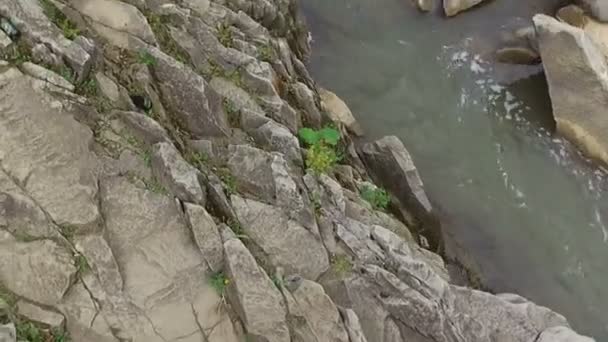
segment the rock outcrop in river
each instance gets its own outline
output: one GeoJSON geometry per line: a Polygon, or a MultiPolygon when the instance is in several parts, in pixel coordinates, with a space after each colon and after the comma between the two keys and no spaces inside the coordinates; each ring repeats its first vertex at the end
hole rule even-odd
{"type": "Polygon", "coordinates": [[[360,130],[341,101],[318,89],[303,64],[310,51],[308,34],[297,15],[296,3],[286,0],[172,1],[104,0],[5,0],[0,5],[0,291],[0,341],[34,341],[115,342],[119,341],[394,342],[400,341],[461,342],[589,341],[570,330],[564,317],[514,294],[495,295],[452,284],[442,257],[418,245],[417,226],[431,224],[434,212],[408,151],[394,136],[360,146],[348,135],[360,130]],[[371,179],[388,188],[391,197],[371,183],[371,179]],[[306,126],[309,137],[295,137],[306,126]]]}

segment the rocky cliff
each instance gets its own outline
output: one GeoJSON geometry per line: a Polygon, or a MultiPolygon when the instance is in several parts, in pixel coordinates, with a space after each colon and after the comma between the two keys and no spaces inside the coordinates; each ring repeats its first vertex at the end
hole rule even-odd
{"type": "Polygon", "coordinates": [[[410,155],[398,139],[390,136],[368,144],[355,144],[353,137],[362,133],[347,106],[334,94],[316,87],[304,64],[310,51],[308,34],[292,0],[3,0],[0,4],[0,287],[0,340],[102,342],[132,341],[379,342],[416,341],[420,342],[589,341],[570,330],[564,317],[514,294],[495,295],[452,284],[442,258],[427,249],[422,231],[437,223],[410,155]]]}

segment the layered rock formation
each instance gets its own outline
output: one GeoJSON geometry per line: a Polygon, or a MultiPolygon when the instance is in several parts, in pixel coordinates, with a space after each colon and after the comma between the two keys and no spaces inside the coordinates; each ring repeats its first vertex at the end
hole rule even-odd
{"type": "Polygon", "coordinates": [[[407,227],[435,225],[434,212],[409,153],[396,137],[388,137],[367,145],[355,146],[348,133],[362,133],[347,107],[336,95],[318,90],[304,66],[310,43],[294,2],[284,0],[230,1],[5,0],[0,5],[0,182],[0,341],[43,340],[86,342],[138,341],[375,342],[403,341],[438,342],[504,341],[527,342],[556,339],[587,341],[570,330],[564,317],[514,294],[495,295],[451,284],[442,258],[416,243],[422,238],[407,227]],[[323,172],[308,170],[314,149],[304,150],[296,134],[301,127],[320,128],[333,123],[344,159],[323,172]],[[362,189],[376,189],[373,181],[389,190],[394,217],[383,203],[361,198],[362,189]]]}

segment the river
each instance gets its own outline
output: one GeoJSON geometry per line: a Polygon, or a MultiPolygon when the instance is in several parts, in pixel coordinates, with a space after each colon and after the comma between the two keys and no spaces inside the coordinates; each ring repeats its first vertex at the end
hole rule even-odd
{"type": "Polygon", "coordinates": [[[541,68],[499,65],[492,63],[492,55],[503,32],[529,21],[533,13],[553,10],[560,0],[497,0],[451,19],[444,18],[439,10],[429,14],[419,13],[409,0],[307,0],[301,2],[314,42],[310,68],[319,84],[332,90],[346,101],[370,138],[396,134],[403,140],[418,166],[428,194],[443,219],[451,254],[467,259],[486,287],[493,291],[518,293],[565,315],[576,330],[595,337],[599,341],[608,341],[608,227],[608,197],[603,189],[608,189],[606,172],[580,155],[573,146],[555,134],[549,99],[541,68]]]}

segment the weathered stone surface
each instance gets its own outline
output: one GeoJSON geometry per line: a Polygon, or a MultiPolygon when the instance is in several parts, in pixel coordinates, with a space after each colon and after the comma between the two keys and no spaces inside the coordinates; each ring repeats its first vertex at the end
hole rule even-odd
{"type": "Polygon", "coordinates": [[[445,14],[449,17],[457,14],[461,12],[469,9],[483,2],[485,0],[443,0],[443,5],[445,14]]]}
{"type": "Polygon", "coordinates": [[[137,8],[127,3],[115,0],[70,0],[70,5],[84,16],[94,30],[112,44],[124,48],[129,48],[129,36],[134,36],[150,44],[156,44],[156,40],[153,33],[144,16],[137,8]]]}
{"type": "Polygon", "coordinates": [[[224,191],[224,187],[220,178],[213,173],[209,173],[207,177],[208,206],[215,216],[225,220],[227,222],[236,222],[237,217],[224,191]]]}
{"type": "Polygon", "coordinates": [[[208,136],[227,136],[229,129],[226,115],[223,108],[221,98],[207,83],[203,78],[187,67],[158,49],[150,47],[148,50],[157,62],[151,67],[159,84],[163,101],[169,111],[176,115],[184,129],[188,130],[197,138],[208,136]]]}
{"type": "Polygon", "coordinates": [[[287,163],[281,154],[268,152],[245,145],[231,145],[228,150],[230,157],[227,164],[236,180],[237,189],[243,193],[251,195],[267,203],[275,203],[286,210],[289,216],[299,222],[307,228],[316,231],[314,220],[314,215],[310,206],[308,199],[300,194],[301,186],[295,177],[291,174],[287,163]]]}
{"type": "Polygon", "coordinates": [[[74,91],[75,88],[74,85],[67,81],[66,79],[54,72],[36,64],[30,62],[26,62],[21,65],[21,70],[27,74],[31,76],[53,84],[69,91],[74,91]]]}
{"type": "Polygon", "coordinates": [[[172,142],[165,129],[155,120],[146,115],[137,112],[121,111],[113,111],[112,114],[118,118],[124,123],[128,130],[128,132],[136,138],[148,145],[152,145],[161,142],[168,143],[172,142]]]}
{"type": "Polygon", "coordinates": [[[496,60],[501,63],[516,64],[522,64],[527,65],[536,64],[540,63],[540,55],[534,50],[530,48],[526,47],[505,47],[496,51],[496,60]]]}
{"type": "Polygon", "coordinates": [[[28,320],[39,323],[51,328],[62,328],[65,321],[65,318],[60,314],[56,312],[48,310],[24,301],[19,301],[17,304],[17,311],[19,315],[27,318],[28,320]]]}
{"type": "Polygon", "coordinates": [[[281,125],[270,119],[252,112],[244,111],[241,116],[241,125],[245,131],[253,138],[256,143],[262,147],[273,151],[280,152],[291,162],[295,165],[302,166],[302,156],[298,140],[286,127],[281,125]]]}
{"type": "Polygon", "coordinates": [[[0,3],[0,15],[10,18],[12,22],[23,35],[32,43],[42,43],[46,45],[56,54],[62,57],[68,62],[70,66],[77,74],[77,81],[82,81],[86,76],[90,68],[93,61],[91,56],[80,46],[76,43],[65,38],[60,30],[47,18],[42,9],[38,0],[7,0],[0,3]]]}
{"type": "Polygon", "coordinates": [[[13,323],[8,323],[10,324],[6,324],[0,325],[0,342],[16,342],[16,331],[15,327],[13,323]]]}
{"type": "Polygon", "coordinates": [[[244,90],[232,82],[224,78],[219,77],[215,77],[209,82],[209,86],[211,87],[219,94],[233,105],[235,109],[240,111],[247,110],[264,115],[264,112],[254,99],[244,90]]]}
{"type": "Polygon", "coordinates": [[[96,176],[97,160],[89,148],[93,138],[91,131],[73,118],[76,112],[70,105],[56,100],[44,92],[45,82],[25,76],[15,69],[10,69],[0,74],[0,114],[0,158],[4,170],[16,181],[20,183],[29,196],[45,210],[58,225],[84,226],[94,223],[99,217],[96,201],[97,185],[96,176]]]}
{"type": "Polygon", "coordinates": [[[54,67],[60,67],[64,66],[61,58],[52,52],[43,44],[40,43],[35,45],[32,49],[31,53],[33,62],[43,65],[50,65],[54,67]]]}
{"type": "Polygon", "coordinates": [[[102,73],[101,72],[97,72],[94,77],[99,89],[100,93],[108,99],[113,102],[120,102],[120,92],[118,87],[114,81],[102,73]]]}
{"type": "Polygon", "coordinates": [[[327,253],[319,238],[283,213],[281,209],[259,202],[242,198],[237,196],[232,196],[232,203],[241,224],[249,239],[259,247],[272,265],[284,267],[286,274],[299,274],[308,279],[315,280],[330,267],[327,253]]]}
{"type": "Polygon", "coordinates": [[[547,329],[541,333],[536,342],[594,342],[594,340],[590,338],[579,335],[571,330],[565,327],[553,327],[547,329]]]}
{"type": "Polygon", "coordinates": [[[373,210],[368,206],[360,202],[351,200],[350,199],[345,201],[345,212],[346,216],[353,219],[361,222],[367,225],[378,225],[386,228],[394,232],[402,237],[407,241],[414,242],[414,240],[408,228],[400,221],[390,215],[383,212],[373,210]]]}
{"type": "MultiPolygon", "coordinates": [[[[199,341],[203,339],[202,330],[209,332],[214,325],[221,326],[213,333],[215,341],[236,341],[236,336],[226,312],[217,310],[220,299],[208,283],[206,266],[199,250],[193,242],[182,212],[175,201],[169,197],[139,189],[123,178],[115,177],[102,180],[101,193],[101,204],[106,222],[107,239],[124,279],[123,291],[116,293],[108,285],[100,284],[107,294],[102,306],[110,308],[102,313],[114,331],[118,332],[117,337],[139,341],[169,341],[174,340],[199,341]]],[[[90,288],[94,284],[86,284],[90,288]]]]}
{"type": "Polygon", "coordinates": [[[587,19],[585,15],[584,10],[578,6],[573,4],[561,8],[557,11],[556,16],[558,19],[573,26],[581,28],[585,26],[587,19]]]}
{"type": "Polygon", "coordinates": [[[605,109],[608,105],[608,69],[605,58],[593,41],[582,30],[556,20],[544,15],[535,15],[534,21],[539,39],[542,59],[551,97],[554,117],[557,124],[557,131],[578,145],[586,154],[608,164],[608,123],[605,119],[605,109]]]}
{"type": "Polygon", "coordinates": [[[349,337],[350,342],[368,342],[363,332],[359,319],[356,314],[352,309],[342,309],[341,313],[344,320],[345,327],[349,337]]]}
{"type": "Polygon", "coordinates": [[[184,206],[187,217],[196,243],[207,264],[212,271],[216,272],[221,270],[223,266],[223,253],[222,240],[218,228],[212,218],[203,207],[194,204],[186,203],[184,206]]]}
{"type": "MultiPolygon", "coordinates": [[[[231,283],[228,289],[228,296],[237,313],[244,324],[249,336],[255,341],[268,342],[290,342],[290,336],[286,321],[286,309],[281,294],[268,276],[257,264],[254,258],[239,239],[233,237],[225,240],[223,244],[227,273],[231,283]]],[[[230,235],[223,232],[223,236],[230,235]]]]}
{"type": "MultiPolygon", "coordinates": [[[[284,293],[287,300],[289,315],[293,317],[289,321],[291,331],[295,331],[298,341],[308,342],[321,341],[344,342],[349,342],[349,338],[341,317],[339,312],[335,305],[326,294],[322,286],[315,282],[301,278],[301,280],[295,289],[291,289],[284,293]]],[[[285,282],[289,282],[288,278],[285,282]]]]}
{"type": "Polygon", "coordinates": [[[315,94],[305,83],[297,82],[292,85],[292,89],[298,106],[303,109],[303,119],[308,126],[317,128],[321,126],[322,118],[321,114],[317,106],[315,99],[315,94]]]}
{"type": "Polygon", "coordinates": [[[196,168],[186,162],[176,148],[170,143],[162,142],[154,145],[152,153],[152,171],[154,176],[171,192],[177,197],[183,201],[196,203],[204,205],[206,200],[206,194],[199,181],[200,173],[196,168]]]}
{"type": "Polygon", "coordinates": [[[116,294],[123,290],[124,283],[120,271],[113,252],[106,241],[101,235],[93,234],[75,238],[75,247],[86,259],[89,265],[95,273],[101,285],[107,292],[116,294]]]}
{"type": "Polygon", "coordinates": [[[352,133],[356,135],[362,135],[363,131],[348,107],[337,95],[330,91],[325,89],[320,89],[319,92],[323,107],[333,122],[342,124],[352,133]]]}
{"type": "Polygon", "coordinates": [[[428,199],[424,190],[422,181],[409,153],[399,139],[394,136],[387,136],[375,142],[366,144],[361,148],[362,156],[367,167],[377,184],[385,188],[397,198],[403,207],[402,211],[414,210],[414,215],[423,220],[427,220],[432,214],[432,207],[428,199]]]}
{"type": "Polygon", "coordinates": [[[59,302],[70,286],[72,278],[76,272],[71,253],[50,240],[42,240],[25,243],[16,241],[8,232],[0,231],[0,282],[14,293],[20,296],[42,304],[52,306],[59,302]]]}

